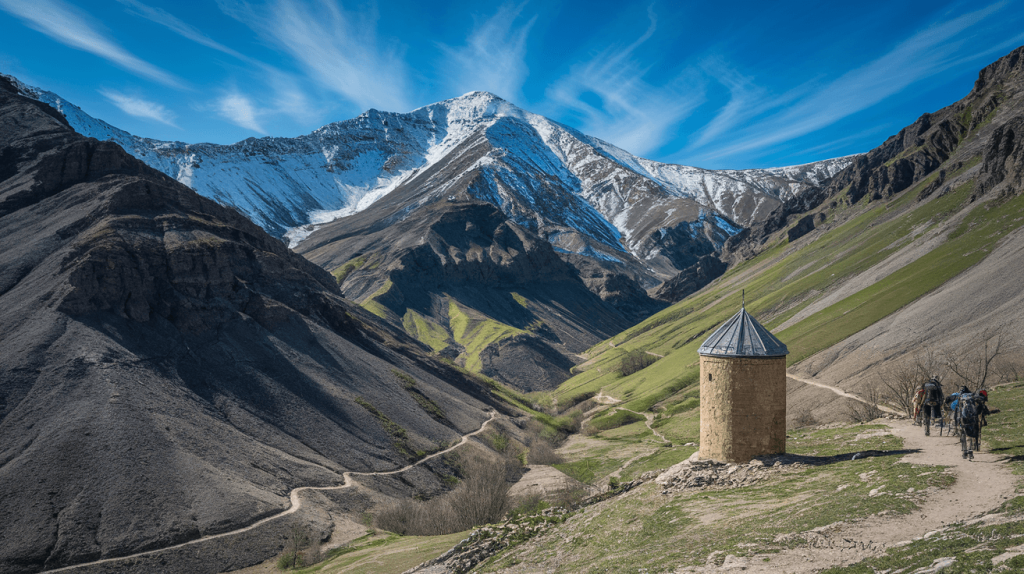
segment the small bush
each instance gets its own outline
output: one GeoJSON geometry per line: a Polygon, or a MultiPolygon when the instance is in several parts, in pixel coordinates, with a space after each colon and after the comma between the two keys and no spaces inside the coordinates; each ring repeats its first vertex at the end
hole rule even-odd
{"type": "Polygon", "coordinates": [[[847,413],[851,420],[856,423],[866,423],[881,417],[885,414],[878,406],[880,399],[880,393],[877,387],[872,386],[868,388],[866,393],[865,402],[857,401],[859,400],[848,399],[846,403],[847,407],[847,413]]]}
{"type": "Polygon", "coordinates": [[[795,429],[816,426],[821,423],[812,415],[810,411],[806,411],[795,417],[788,426],[788,429],[795,429]]]}
{"type": "Polygon", "coordinates": [[[314,537],[303,527],[296,525],[291,528],[285,546],[285,552],[277,559],[277,567],[282,570],[299,568],[319,562],[322,558],[319,540],[314,537]]]}
{"type": "Polygon", "coordinates": [[[500,453],[505,453],[508,451],[511,441],[510,437],[503,431],[499,431],[497,432],[492,432],[485,435],[487,441],[494,450],[500,453]]]}
{"type": "Polygon", "coordinates": [[[559,464],[564,462],[563,457],[557,453],[551,444],[539,437],[529,445],[527,457],[529,464],[550,465],[559,464]]]}
{"type": "Polygon", "coordinates": [[[656,356],[649,354],[644,351],[639,349],[635,349],[627,352],[622,358],[620,362],[619,371],[622,376],[627,376],[635,373],[649,366],[658,360],[656,356]]]}
{"type": "Polygon", "coordinates": [[[484,524],[498,522],[513,506],[513,501],[508,494],[511,485],[510,478],[519,472],[517,461],[505,458],[496,463],[475,458],[468,464],[467,478],[449,493],[424,501],[402,501],[389,504],[376,517],[377,528],[404,535],[431,536],[449,534],[484,524]]]}
{"type": "Polygon", "coordinates": [[[533,493],[517,499],[515,508],[510,513],[511,517],[536,514],[546,509],[551,507],[551,504],[544,500],[540,493],[533,493]]]}
{"type": "Polygon", "coordinates": [[[286,570],[305,566],[303,559],[301,554],[286,552],[279,557],[277,561],[277,569],[286,570]]]}

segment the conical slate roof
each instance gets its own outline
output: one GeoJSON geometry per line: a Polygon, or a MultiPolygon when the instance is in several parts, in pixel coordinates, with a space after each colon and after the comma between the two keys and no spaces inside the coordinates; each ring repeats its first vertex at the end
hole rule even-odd
{"type": "Polygon", "coordinates": [[[698,350],[698,355],[703,355],[723,357],[778,357],[788,355],[788,348],[742,308],[739,312],[718,328],[711,336],[707,338],[698,350]]]}

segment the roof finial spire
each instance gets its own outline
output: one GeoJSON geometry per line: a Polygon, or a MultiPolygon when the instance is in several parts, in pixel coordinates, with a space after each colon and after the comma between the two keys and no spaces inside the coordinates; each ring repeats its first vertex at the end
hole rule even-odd
{"type": "Polygon", "coordinates": [[[741,306],[745,311],[745,290],[744,288],[741,292],[742,300],[741,306]]]}

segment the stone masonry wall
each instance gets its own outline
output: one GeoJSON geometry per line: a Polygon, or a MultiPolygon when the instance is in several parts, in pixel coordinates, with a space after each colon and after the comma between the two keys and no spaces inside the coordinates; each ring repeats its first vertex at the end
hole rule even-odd
{"type": "Polygon", "coordinates": [[[700,458],[729,462],[746,462],[756,456],[784,453],[786,424],[786,357],[764,358],[727,358],[700,356],[700,458]]]}

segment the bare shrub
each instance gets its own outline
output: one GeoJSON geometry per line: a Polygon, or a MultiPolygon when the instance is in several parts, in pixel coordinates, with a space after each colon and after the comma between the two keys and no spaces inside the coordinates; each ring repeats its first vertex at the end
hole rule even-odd
{"type": "Polygon", "coordinates": [[[532,492],[516,498],[514,508],[511,514],[527,515],[536,513],[550,506],[544,499],[543,495],[539,492],[532,492]]]}
{"type": "Polygon", "coordinates": [[[524,426],[524,442],[528,450],[527,455],[527,463],[532,464],[538,464],[551,465],[563,462],[562,457],[556,453],[555,448],[560,440],[560,435],[550,436],[543,425],[535,420],[531,419],[524,426]]]}
{"type": "Polygon", "coordinates": [[[853,422],[860,423],[868,422],[877,419],[885,414],[878,406],[881,394],[877,386],[869,386],[864,397],[864,402],[852,399],[847,401],[847,414],[853,422]]]}
{"type": "Polygon", "coordinates": [[[947,350],[945,357],[947,366],[961,386],[967,386],[972,393],[1009,381],[1015,374],[1012,369],[1003,369],[997,368],[1000,363],[998,359],[1015,349],[1001,329],[989,329],[969,341],[964,346],[947,350]]]}
{"type": "Polygon", "coordinates": [[[573,409],[580,411],[581,413],[585,413],[588,411],[601,404],[591,398],[574,405],[573,409]]]}
{"type": "Polygon", "coordinates": [[[1021,353],[1021,349],[1019,347],[999,357],[994,362],[994,368],[997,370],[999,378],[1005,382],[1019,381],[1024,379],[1024,354],[1021,353]]]}
{"type": "Polygon", "coordinates": [[[880,391],[881,399],[905,413],[909,418],[913,418],[914,410],[914,398],[920,386],[934,376],[944,378],[944,369],[941,358],[932,350],[923,350],[910,357],[888,363],[878,376],[877,387],[880,391]]]}
{"type": "Polygon", "coordinates": [[[788,426],[789,429],[795,429],[819,425],[819,422],[810,411],[805,411],[796,416],[788,426]]]}
{"type": "Polygon", "coordinates": [[[529,447],[527,459],[529,464],[552,465],[564,462],[563,457],[557,453],[552,445],[545,439],[538,437],[528,445],[529,447]]]}
{"type": "Polygon", "coordinates": [[[310,543],[304,554],[304,561],[307,566],[317,564],[324,560],[325,556],[322,550],[321,545],[319,540],[313,539],[310,543]]]}
{"type": "Polygon", "coordinates": [[[570,509],[578,508],[589,495],[584,485],[579,481],[566,477],[555,493],[552,502],[555,506],[559,506],[570,509]]]}
{"type": "Polygon", "coordinates": [[[475,458],[466,463],[466,479],[450,492],[426,501],[405,500],[387,505],[376,517],[377,528],[404,535],[444,535],[469,529],[475,526],[499,521],[512,507],[513,502],[508,493],[511,486],[510,478],[518,472],[518,462],[505,457],[497,461],[488,461],[481,458],[475,458]]]}
{"type": "Polygon", "coordinates": [[[649,354],[644,351],[639,349],[635,349],[627,352],[622,358],[620,362],[619,371],[622,376],[627,376],[635,373],[649,366],[658,360],[656,356],[649,354]]]}

